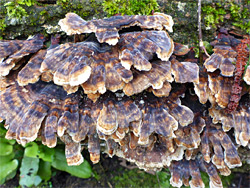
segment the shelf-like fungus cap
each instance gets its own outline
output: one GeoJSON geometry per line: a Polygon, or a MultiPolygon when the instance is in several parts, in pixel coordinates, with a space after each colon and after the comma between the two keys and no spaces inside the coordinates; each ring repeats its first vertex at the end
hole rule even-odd
{"type": "Polygon", "coordinates": [[[151,70],[147,71],[135,71],[133,77],[133,79],[124,86],[123,91],[125,94],[129,96],[140,93],[150,87],[154,89],[160,89],[163,87],[163,83],[166,82],[172,82],[173,78],[171,74],[171,63],[168,61],[154,61],[153,63],[152,61],[152,66],[151,70]]]}
{"type": "Polygon", "coordinates": [[[250,112],[249,101],[247,105],[247,103],[244,105],[241,103],[236,111],[232,113],[227,113],[225,109],[220,109],[212,108],[209,110],[210,114],[213,118],[213,122],[216,123],[221,123],[224,131],[228,131],[232,128],[234,128],[234,133],[235,139],[237,144],[244,146],[247,146],[250,142],[250,123],[249,125],[250,119],[250,112]]]}
{"type": "Polygon", "coordinates": [[[201,141],[200,134],[205,126],[205,120],[200,117],[195,117],[194,121],[190,125],[183,127],[178,128],[175,132],[176,138],[174,138],[175,142],[178,146],[182,146],[189,149],[194,149],[199,147],[201,141]]]}
{"type": "Polygon", "coordinates": [[[183,83],[192,82],[197,84],[198,82],[199,84],[199,67],[196,63],[186,62],[180,62],[174,58],[171,61],[171,72],[174,76],[176,82],[179,83],[183,83]]]}
{"type": "Polygon", "coordinates": [[[209,95],[208,78],[208,76],[205,70],[204,69],[199,71],[199,81],[198,83],[194,83],[194,90],[196,95],[198,96],[199,100],[200,103],[205,104],[207,102],[209,95]]]}
{"type": "Polygon", "coordinates": [[[245,71],[245,73],[243,79],[249,86],[250,84],[250,67],[249,65],[245,71]]]}
{"type": "Polygon", "coordinates": [[[226,169],[227,167],[232,168],[242,165],[239,157],[236,148],[227,134],[222,130],[215,127],[210,127],[204,131],[207,133],[202,136],[208,138],[202,138],[202,142],[201,147],[205,149],[200,150],[202,151],[203,156],[211,156],[211,160],[214,165],[219,169],[226,169]],[[208,148],[210,148],[211,145],[213,149],[213,154],[212,151],[208,148]],[[204,141],[207,140],[206,142],[204,141]]]}
{"type": "Polygon", "coordinates": [[[235,69],[235,65],[233,63],[237,62],[236,61],[237,52],[233,50],[230,46],[216,46],[213,53],[210,58],[207,59],[204,64],[208,72],[213,72],[217,69],[219,69],[221,71],[221,75],[228,77],[232,77],[235,69]]]}
{"type": "Polygon", "coordinates": [[[208,76],[208,83],[210,91],[210,95],[212,95],[209,99],[211,103],[215,105],[216,102],[220,107],[224,108],[227,107],[228,104],[230,100],[230,98],[232,91],[232,87],[234,79],[233,77],[224,77],[218,74],[220,73],[217,72],[213,73],[209,73],[208,76]]]}
{"type": "Polygon", "coordinates": [[[133,64],[133,67],[140,71],[149,71],[152,66],[149,60],[151,60],[156,52],[158,58],[164,61],[168,61],[173,52],[174,48],[174,44],[172,40],[169,36],[166,31],[143,31],[141,32],[131,32],[122,34],[120,39],[118,43],[121,63],[126,69],[130,70],[130,69],[133,64]]]}
{"type": "Polygon", "coordinates": [[[80,42],[75,44],[71,43],[63,44],[53,49],[48,50],[45,58],[41,65],[40,70],[42,74],[48,73],[52,74],[54,83],[58,85],[61,85],[70,93],[77,91],[78,87],[80,86],[84,89],[84,93],[89,94],[94,94],[98,93],[102,94],[106,92],[106,90],[110,90],[114,92],[118,90],[123,88],[126,83],[133,79],[133,76],[131,71],[124,68],[121,64],[117,47],[110,47],[106,45],[102,46],[98,43],[94,42],[80,42]]]}
{"type": "Polygon", "coordinates": [[[47,50],[41,50],[31,57],[31,58],[28,62],[22,69],[18,74],[17,80],[19,85],[22,86],[28,85],[30,83],[34,83],[38,81],[40,76],[41,76],[40,68],[41,64],[44,59],[47,52],[47,50]]]}
{"type": "Polygon", "coordinates": [[[9,74],[10,70],[14,68],[18,63],[18,67],[20,64],[25,62],[26,61],[20,62],[24,57],[29,55],[30,54],[35,53],[39,50],[44,46],[43,43],[45,41],[45,37],[40,34],[36,34],[33,38],[23,41],[10,42],[4,41],[5,42],[0,42],[0,76],[5,76],[9,74]]]}
{"type": "Polygon", "coordinates": [[[119,35],[118,31],[123,28],[127,28],[133,26],[138,26],[144,29],[150,29],[161,30],[165,29],[172,32],[173,21],[171,16],[161,13],[155,13],[154,15],[148,16],[135,15],[133,16],[114,16],[109,18],[87,21],[84,20],[75,13],[67,13],[66,18],[59,20],[59,24],[62,30],[66,32],[69,35],[85,33],[90,33],[94,32],[99,42],[102,43],[106,42],[110,45],[116,45],[120,36],[119,35]]]}
{"type": "Polygon", "coordinates": [[[203,181],[201,177],[200,171],[202,171],[206,172],[209,176],[209,183],[210,187],[214,187],[221,188],[223,187],[222,182],[219,176],[215,167],[212,163],[206,163],[201,157],[197,157],[193,160],[185,160],[185,159],[178,161],[173,161],[170,167],[171,176],[170,181],[171,185],[175,187],[180,187],[184,184],[186,186],[190,186],[191,188],[195,188],[199,187],[200,188],[204,188],[205,186],[203,181]],[[189,181],[191,175],[192,179],[189,181]]]}
{"type": "Polygon", "coordinates": [[[33,55],[28,61],[26,65],[19,71],[17,79],[19,85],[22,86],[28,85],[28,84],[37,82],[40,78],[41,75],[41,80],[48,82],[52,80],[54,78],[48,73],[50,72],[42,73],[40,71],[41,65],[44,60],[48,50],[50,50],[58,46],[59,44],[60,35],[56,35],[55,38],[53,35],[51,38],[51,44],[49,48],[40,50],[33,55]]]}
{"type": "Polygon", "coordinates": [[[115,155],[122,158],[126,159],[127,161],[134,162],[138,167],[147,171],[152,170],[157,171],[155,170],[160,170],[165,166],[169,166],[173,160],[180,160],[184,157],[183,156],[184,153],[182,148],[178,148],[173,152],[169,152],[166,142],[162,142],[156,143],[156,142],[152,140],[151,144],[146,146],[135,145],[137,146],[133,147],[133,142],[132,144],[134,138],[128,135],[124,138],[124,142],[122,146],[120,146],[117,144],[111,149],[113,150],[115,155]]]}

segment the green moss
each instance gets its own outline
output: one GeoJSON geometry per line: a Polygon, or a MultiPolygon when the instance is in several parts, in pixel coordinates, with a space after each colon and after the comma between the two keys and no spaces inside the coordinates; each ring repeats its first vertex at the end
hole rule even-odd
{"type": "Polygon", "coordinates": [[[4,0],[0,2],[0,37],[6,39],[20,38],[23,39],[27,38],[29,35],[33,35],[37,33],[41,33],[47,35],[46,28],[42,27],[43,25],[56,26],[58,23],[59,19],[64,18],[65,14],[69,12],[74,12],[80,16],[84,19],[89,19],[94,16],[103,16],[102,9],[102,2],[99,0],[81,0],[83,1],[75,0],[58,0],[56,4],[44,4],[38,3],[34,0],[16,0],[8,1],[4,0]]]}
{"type": "Polygon", "coordinates": [[[208,29],[209,27],[216,28],[218,24],[222,25],[225,21],[226,14],[227,16],[227,21],[225,22],[230,22],[235,26],[239,28],[244,32],[246,33],[250,33],[250,21],[249,19],[250,13],[249,7],[250,1],[248,0],[249,1],[245,1],[245,6],[241,4],[236,4],[232,2],[223,4],[223,5],[218,3],[210,5],[206,5],[202,7],[202,11],[205,25],[208,29]]]}
{"type": "Polygon", "coordinates": [[[217,3],[218,4],[211,5],[207,5],[202,7],[203,14],[205,14],[204,18],[205,24],[208,27],[216,27],[217,23],[218,25],[219,23],[224,21],[224,16],[226,13],[226,12],[223,7],[219,4],[217,3]]]}
{"type": "Polygon", "coordinates": [[[152,13],[152,11],[157,11],[158,9],[158,2],[157,4],[156,0],[114,0],[116,1],[110,0],[105,0],[103,3],[103,7],[104,11],[109,15],[107,16],[112,16],[116,14],[129,15],[133,15],[137,14],[144,15],[148,15],[152,13]]]}
{"type": "Polygon", "coordinates": [[[157,182],[157,177],[154,175],[149,174],[143,171],[144,170],[134,169],[130,170],[126,169],[125,171],[121,172],[121,170],[119,170],[116,172],[117,176],[115,176],[112,180],[117,188],[122,187],[159,187],[158,180],[157,182]]]}
{"type": "MultiPolygon", "coordinates": [[[[248,8],[244,7],[244,8],[236,4],[231,3],[230,10],[229,8],[233,22],[233,25],[240,28],[241,30],[245,31],[245,32],[250,34],[250,22],[249,18],[247,21],[247,17],[248,19],[250,15],[249,11],[250,11],[248,8]]],[[[247,2],[250,3],[250,1],[247,2]]]]}

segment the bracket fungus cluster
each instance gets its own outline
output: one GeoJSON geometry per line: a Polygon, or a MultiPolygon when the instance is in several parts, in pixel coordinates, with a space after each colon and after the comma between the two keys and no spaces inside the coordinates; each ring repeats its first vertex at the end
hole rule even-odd
{"type": "Polygon", "coordinates": [[[234,43],[218,41],[215,46],[213,55],[206,60],[202,68],[198,64],[185,59],[185,55],[189,53],[189,49],[183,45],[173,42],[167,32],[172,32],[173,21],[171,17],[162,13],[155,13],[150,16],[115,16],[105,19],[86,21],[73,13],[69,13],[59,23],[63,31],[70,35],[86,33],[90,33],[86,40],[73,43],[58,44],[58,36],[51,38],[52,42],[50,47],[46,49],[43,44],[44,37],[39,35],[27,40],[0,41],[0,119],[5,120],[6,139],[15,139],[22,145],[41,137],[42,144],[55,148],[58,139],[65,143],[65,152],[68,165],[80,165],[83,161],[81,143],[87,142],[91,161],[96,164],[100,158],[100,152],[104,151],[111,157],[115,155],[134,163],[144,170],[159,170],[169,166],[171,173],[171,185],[178,187],[183,185],[194,187],[205,187],[199,171],[204,171],[210,176],[210,187],[222,187],[222,183],[218,174],[229,175],[230,169],[242,165],[237,152],[237,146],[250,147],[250,98],[249,93],[250,77],[250,66],[246,62],[249,55],[249,49],[246,45],[250,40],[241,40],[235,39],[234,43]],[[230,128],[234,130],[235,141],[231,139],[228,132],[230,128]],[[240,51],[236,46],[244,43],[244,49],[240,51]],[[105,144],[105,149],[101,148],[101,143],[105,144]],[[236,86],[241,89],[231,88],[236,86]]]}

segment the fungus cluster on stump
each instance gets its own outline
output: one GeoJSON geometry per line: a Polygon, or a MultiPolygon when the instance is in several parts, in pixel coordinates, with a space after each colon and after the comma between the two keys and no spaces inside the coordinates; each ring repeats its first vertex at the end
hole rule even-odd
{"type": "MultiPolygon", "coordinates": [[[[104,143],[106,147],[104,151],[111,157],[116,155],[136,164],[144,170],[159,170],[169,166],[171,173],[171,182],[173,186],[179,187],[183,184],[193,187],[205,187],[199,171],[204,171],[210,176],[210,187],[223,187],[218,173],[225,175],[230,175],[230,169],[242,165],[237,152],[237,145],[250,146],[250,116],[249,87],[250,66],[246,67],[245,74],[237,74],[242,66],[235,45],[247,42],[237,40],[233,43],[219,41],[214,49],[214,54],[204,62],[204,67],[200,67],[189,59],[185,60],[185,56],[190,50],[183,45],[173,42],[167,32],[172,30],[173,22],[170,16],[160,13],[149,16],[115,16],[108,19],[85,21],[74,13],[68,13],[65,19],[60,20],[59,25],[68,34],[92,33],[88,39],[82,42],[58,44],[58,36],[52,38],[52,45],[46,50],[43,45],[44,37],[39,35],[25,41],[16,40],[10,41],[0,41],[0,119],[5,120],[6,139],[16,139],[18,143],[24,145],[40,137],[43,144],[49,147],[56,147],[58,137],[65,145],[65,152],[68,165],[78,165],[83,162],[81,143],[87,142],[91,161],[95,163],[99,162],[101,149],[100,143],[104,143]],[[236,143],[232,141],[227,132],[233,127],[236,143]],[[242,86],[238,93],[231,89],[234,83],[242,86]],[[233,108],[229,107],[230,101],[238,102],[233,108]],[[237,94],[237,99],[232,99],[233,94],[237,94]]],[[[246,47],[244,54],[250,50],[246,47]]]]}

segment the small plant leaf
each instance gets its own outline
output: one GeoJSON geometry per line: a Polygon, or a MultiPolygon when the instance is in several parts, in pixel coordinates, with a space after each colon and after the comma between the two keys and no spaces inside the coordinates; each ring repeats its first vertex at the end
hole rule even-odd
{"type": "Polygon", "coordinates": [[[49,162],[45,162],[47,161],[40,160],[38,173],[37,173],[41,178],[41,179],[46,181],[50,180],[50,179],[52,175],[51,168],[51,163],[49,162]]]}
{"type": "Polygon", "coordinates": [[[5,156],[0,156],[0,184],[3,184],[4,183],[6,178],[13,173],[15,173],[16,170],[18,166],[18,160],[14,159],[13,161],[14,154],[12,152],[12,154],[5,156]]]}
{"type": "Polygon", "coordinates": [[[32,142],[29,143],[25,145],[25,150],[24,155],[28,157],[37,158],[39,157],[39,148],[37,144],[38,143],[32,142]]]}
{"type": "Polygon", "coordinates": [[[39,159],[40,157],[43,161],[52,162],[55,151],[55,149],[53,148],[48,148],[48,147],[43,145],[39,145],[39,159]]]}
{"type": "Polygon", "coordinates": [[[38,185],[42,180],[37,174],[39,166],[39,158],[36,158],[24,156],[22,160],[22,161],[20,169],[20,177],[19,184],[24,187],[27,186],[27,187],[31,187],[33,185],[38,185]]]}
{"type": "Polygon", "coordinates": [[[91,177],[92,173],[92,170],[90,164],[85,160],[81,165],[77,166],[68,166],[67,161],[66,163],[66,158],[63,150],[59,149],[56,148],[55,151],[54,159],[52,163],[52,167],[53,167],[59,170],[68,172],[69,173],[74,176],[76,176],[82,178],[87,178],[91,177]]]}
{"type": "Polygon", "coordinates": [[[0,138],[0,156],[5,156],[11,154],[13,151],[13,146],[8,142],[9,141],[3,138],[0,138]]]}

